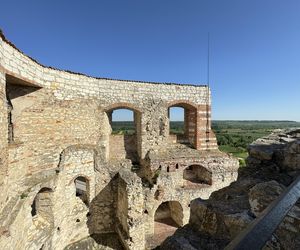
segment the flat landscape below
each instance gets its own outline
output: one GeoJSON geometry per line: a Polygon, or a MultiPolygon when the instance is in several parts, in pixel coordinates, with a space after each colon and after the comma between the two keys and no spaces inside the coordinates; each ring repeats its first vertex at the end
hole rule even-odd
{"type": "Polygon", "coordinates": [[[212,128],[216,134],[219,147],[220,150],[224,152],[231,153],[236,157],[240,158],[240,164],[245,166],[245,160],[248,155],[247,149],[248,145],[259,138],[266,136],[276,129],[280,129],[300,127],[300,122],[290,121],[257,121],[253,120],[245,121],[234,121],[216,120],[212,122],[212,128]]]}
{"type": "MultiPolygon", "coordinates": [[[[216,135],[219,147],[220,150],[232,154],[240,159],[240,164],[243,165],[245,164],[245,159],[248,155],[247,150],[248,145],[257,139],[265,136],[271,133],[274,129],[279,129],[300,127],[300,122],[290,121],[271,121],[247,120],[243,121],[235,120],[214,120],[212,123],[212,128],[216,135]]],[[[131,121],[114,121],[112,125],[114,134],[130,134],[134,133],[134,123],[131,121]]],[[[170,133],[180,134],[184,132],[184,125],[183,121],[170,121],[170,133]]]]}

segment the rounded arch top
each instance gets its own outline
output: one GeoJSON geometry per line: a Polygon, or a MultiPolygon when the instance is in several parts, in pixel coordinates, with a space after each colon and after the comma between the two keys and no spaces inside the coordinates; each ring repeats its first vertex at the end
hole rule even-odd
{"type": "Polygon", "coordinates": [[[210,166],[205,166],[199,163],[190,163],[192,164],[188,164],[185,168],[184,166],[184,169],[193,168],[197,168],[195,169],[201,168],[206,170],[210,172],[213,171],[208,167],[210,166]]]}
{"type": "Polygon", "coordinates": [[[84,179],[88,184],[91,180],[92,179],[88,176],[80,173],[76,175],[71,179],[71,182],[70,180],[69,185],[71,185],[75,183],[75,179],[76,181],[79,177],[79,179],[84,179]]]}
{"type": "Polygon", "coordinates": [[[168,102],[167,105],[168,108],[173,107],[180,107],[190,109],[197,109],[198,107],[198,105],[194,103],[187,100],[173,100],[175,101],[168,102]]]}
{"type": "Polygon", "coordinates": [[[54,192],[52,188],[48,187],[42,187],[38,192],[38,193],[47,192],[54,192]]]}
{"type": "Polygon", "coordinates": [[[46,185],[48,186],[41,186],[38,190],[37,188],[34,192],[33,190],[34,197],[35,196],[41,193],[54,193],[55,188],[50,185],[51,186],[46,185]]]}
{"type": "Polygon", "coordinates": [[[177,200],[168,200],[163,202],[159,205],[155,211],[154,216],[154,221],[167,224],[171,223],[174,227],[184,226],[183,225],[184,213],[182,204],[177,200]]]}
{"type": "Polygon", "coordinates": [[[191,183],[202,184],[212,185],[212,172],[206,167],[202,165],[198,164],[191,164],[183,170],[183,179],[187,180],[188,182],[187,184],[191,183]]]}
{"type": "Polygon", "coordinates": [[[140,113],[142,113],[142,110],[133,104],[125,102],[117,102],[119,103],[115,103],[108,106],[104,108],[105,113],[106,112],[111,111],[118,109],[128,109],[135,112],[140,113]]]}
{"type": "Polygon", "coordinates": [[[182,201],[172,199],[168,200],[170,199],[165,199],[167,200],[163,200],[155,205],[153,208],[154,214],[156,211],[161,205],[166,204],[177,204],[182,210],[184,206],[181,202],[182,201]]]}

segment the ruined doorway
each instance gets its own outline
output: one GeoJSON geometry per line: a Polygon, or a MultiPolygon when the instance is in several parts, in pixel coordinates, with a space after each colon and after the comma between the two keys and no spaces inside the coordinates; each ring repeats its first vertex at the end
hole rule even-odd
{"type": "MultiPolygon", "coordinates": [[[[180,107],[171,107],[168,109],[169,123],[169,133],[175,142],[183,141],[185,133],[184,118],[184,108],[180,107]]],[[[188,142],[187,140],[186,143],[188,142]]]]}
{"type": "Polygon", "coordinates": [[[171,142],[175,143],[184,144],[191,147],[195,148],[196,134],[196,108],[190,104],[184,103],[179,103],[172,104],[172,105],[168,107],[169,127],[169,137],[171,142]]]}
{"type": "Polygon", "coordinates": [[[139,163],[140,148],[141,140],[141,113],[133,108],[124,106],[116,106],[106,112],[108,116],[111,129],[111,133],[109,137],[109,160],[118,160],[127,159],[131,160],[133,165],[138,165],[139,163]]]}
{"type": "Polygon", "coordinates": [[[186,186],[201,185],[212,185],[212,173],[204,167],[200,165],[191,165],[184,169],[183,174],[183,179],[185,180],[185,184],[186,186]]]}
{"type": "Polygon", "coordinates": [[[177,228],[181,226],[183,226],[183,209],[181,205],[178,201],[168,201],[160,204],[160,205],[157,209],[154,216],[154,234],[152,240],[153,241],[151,244],[156,246],[160,244],[169,236],[173,235],[177,228]]]}
{"type": "Polygon", "coordinates": [[[88,191],[89,187],[89,183],[87,179],[85,177],[79,176],[74,180],[76,192],[76,197],[80,198],[87,207],[89,204],[89,193],[88,191]]]}
{"type": "Polygon", "coordinates": [[[54,219],[52,208],[53,204],[52,203],[52,198],[53,190],[49,188],[42,188],[37,194],[35,197],[31,206],[31,214],[34,219],[42,220],[42,221],[47,223],[49,225],[53,225],[54,219]]]}

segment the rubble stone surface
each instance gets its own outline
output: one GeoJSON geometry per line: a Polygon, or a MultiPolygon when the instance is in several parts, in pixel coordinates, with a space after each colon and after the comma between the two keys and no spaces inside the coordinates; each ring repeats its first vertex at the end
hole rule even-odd
{"type": "Polygon", "coordinates": [[[116,249],[120,247],[126,249],[144,249],[148,247],[147,242],[155,233],[155,216],[163,205],[169,210],[163,214],[172,218],[182,226],[188,222],[190,213],[189,206],[191,201],[197,197],[208,198],[212,192],[228,185],[237,178],[238,160],[218,150],[215,136],[211,128],[210,88],[203,85],[147,82],[90,77],[83,74],[60,70],[42,65],[20,51],[0,33],[0,224],[0,249],[10,250],[21,249],[116,249]],[[131,110],[134,115],[135,134],[131,135],[113,135],[112,130],[112,115],[114,110],[124,108],[131,110]],[[168,110],[172,107],[182,107],[184,111],[184,123],[185,131],[183,135],[170,134],[168,110]]]}
{"type": "MultiPolygon", "coordinates": [[[[258,217],[268,206],[272,201],[276,200],[286,187],[300,174],[299,163],[299,155],[300,129],[288,129],[284,130],[277,130],[267,137],[259,139],[249,146],[249,156],[247,160],[248,166],[239,169],[238,179],[227,187],[214,192],[208,200],[200,199],[195,199],[191,204],[190,220],[188,224],[177,230],[174,235],[166,239],[159,249],[222,249],[242,231],[253,220],[258,217]]],[[[299,200],[281,223],[264,249],[300,249],[300,204],[299,200]]]]}

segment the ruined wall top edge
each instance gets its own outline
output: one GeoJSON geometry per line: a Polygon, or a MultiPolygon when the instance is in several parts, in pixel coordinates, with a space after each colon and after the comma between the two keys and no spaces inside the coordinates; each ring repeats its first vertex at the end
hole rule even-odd
{"type": "Polygon", "coordinates": [[[65,71],[44,66],[26,55],[22,52],[14,45],[6,39],[0,29],[0,71],[18,78],[38,87],[49,88],[53,91],[58,99],[90,98],[107,99],[112,98],[112,101],[127,102],[134,101],[136,99],[159,99],[167,101],[165,102],[176,100],[188,100],[196,104],[207,104],[210,100],[210,91],[206,85],[198,85],[171,83],[160,83],[136,81],[124,80],[118,80],[103,78],[98,78],[87,76],[82,74],[65,71]]]}

